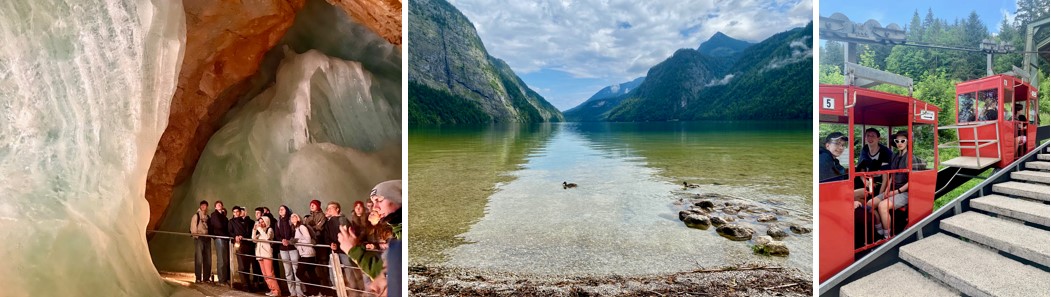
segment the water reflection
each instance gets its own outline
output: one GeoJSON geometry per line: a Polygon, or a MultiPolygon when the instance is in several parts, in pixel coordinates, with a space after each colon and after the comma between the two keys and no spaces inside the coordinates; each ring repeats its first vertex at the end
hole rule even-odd
{"type": "Polygon", "coordinates": [[[450,266],[541,274],[642,274],[674,272],[714,266],[758,261],[811,269],[811,236],[793,236],[785,240],[794,253],[787,259],[753,256],[749,244],[728,241],[709,231],[687,229],[677,220],[675,202],[682,196],[681,181],[686,178],[703,186],[691,192],[717,192],[791,211],[800,223],[808,223],[811,216],[809,123],[784,124],[758,123],[568,123],[548,125],[539,136],[527,137],[528,129],[481,129],[440,137],[433,131],[410,131],[411,242],[422,247],[410,250],[413,263],[438,263],[450,266]],[[461,189],[449,183],[471,178],[439,168],[464,158],[488,164],[483,155],[493,153],[491,138],[530,142],[508,154],[488,166],[476,166],[478,176],[501,177],[461,189]],[[563,180],[580,184],[578,189],[562,190],[563,180]],[[448,230],[436,222],[445,220],[456,230],[448,230]],[[472,143],[482,143],[483,147],[472,149],[472,143]],[[464,155],[476,149],[483,154],[464,155]],[[458,145],[459,150],[442,149],[458,145]],[[426,229],[419,235],[418,226],[426,229]]]}

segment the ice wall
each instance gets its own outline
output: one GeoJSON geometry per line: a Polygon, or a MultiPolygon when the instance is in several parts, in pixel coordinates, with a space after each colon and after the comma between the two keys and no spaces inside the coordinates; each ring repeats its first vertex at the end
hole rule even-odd
{"type": "Polygon", "coordinates": [[[172,293],[151,264],[144,233],[149,211],[143,196],[146,175],[159,138],[165,126],[185,41],[185,25],[181,1],[102,0],[98,1],[12,0],[0,2],[0,177],[0,260],[0,296],[165,296],[172,293]]]}
{"type": "MultiPolygon", "coordinates": [[[[279,205],[287,204],[297,213],[306,214],[310,200],[339,201],[348,209],[354,200],[366,200],[372,187],[382,181],[400,178],[401,156],[400,54],[396,48],[363,26],[352,22],[341,10],[321,1],[309,1],[281,43],[267,55],[260,73],[253,79],[259,88],[247,96],[226,116],[224,125],[209,140],[188,183],[178,186],[161,229],[186,232],[189,220],[200,200],[222,200],[228,209],[235,205],[251,208],[266,206],[276,212],[279,205]]],[[[192,242],[185,238],[157,234],[149,243],[158,269],[172,271],[192,271],[192,242]]]]}

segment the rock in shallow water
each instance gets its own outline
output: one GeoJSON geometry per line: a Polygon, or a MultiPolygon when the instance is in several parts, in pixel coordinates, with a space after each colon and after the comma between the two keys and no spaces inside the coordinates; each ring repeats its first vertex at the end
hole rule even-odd
{"type": "Polygon", "coordinates": [[[693,214],[687,215],[683,221],[688,227],[701,229],[706,230],[711,224],[710,218],[703,214],[699,214],[695,213],[693,214]]]}
{"type": "Polygon", "coordinates": [[[727,224],[729,221],[720,216],[712,216],[710,219],[712,225],[717,226],[721,226],[727,224]]]}
{"type": "Polygon", "coordinates": [[[729,224],[717,228],[716,230],[718,234],[731,240],[737,241],[741,241],[750,240],[755,232],[752,228],[742,226],[735,224],[729,224]]]}
{"type": "Polygon", "coordinates": [[[765,245],[768,243],[773,241],[773,238],[770,236],[758,236],[755,241],[756,245],[765,245]]]}
{"type": "Polygon", "coordinates": [[[786,244],[782,241],[770,241],[759,244],[760,240],[757,240],[757,244],[753,246],[753,250],[756,254],[760,254],[773,256],[786,257],[790,254],[789,250],[786,244]]]}
{"type": "Polygon", "coordinates": [[[766,233],[771,236],[775,238],[783,238],[788,236],[788,233],[786,232],[779,226],[775,224],[771,224],[773,225],[769,225],[766,233]]]}
{"type": "Polygon", "coordinates": [[[811,232],[811,228],[796,224],[793,224],[790,228],[791,231],[798,234],[806,234],[811,232]]]}
{"type": "Polygon", "coordinates": [[[715,205],[712,201],[708,200],[701,200],[699,201],[694,203],[694,205],[703,208],[713,208],[715,205]]]}
{"type": "Polygon", "coordinates": [[[757,221],[762,222],[769,222],[776,221],[777,219],[775,216],[771,215],[761,215],[757,217],[757,221]]]}

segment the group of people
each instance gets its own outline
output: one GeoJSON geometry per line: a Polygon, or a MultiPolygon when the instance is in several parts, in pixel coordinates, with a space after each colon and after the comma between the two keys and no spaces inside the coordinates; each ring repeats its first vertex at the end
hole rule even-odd
{"type": "Polygon", "coordinates": [[[191,218],[190,232],[195,235],[195,282],[211,282],[211,245],[215,245],[218,283],[231,285],[229,262],[231,244],[235,250],[240,278],[245,289],[251,290],[265,284],[268,296],[278,296],[282,294],[275,272],[281,267],[290,296],[303,296],[319,294],[336,295],[327,289],[303,284],[307,283],[333,287],[339,275],[353,297],[365,291],[386,297],[387,287],[400,288],[401,212],[401,180],[381,182],[371,192],[368,202],[355,201],[350,218],[343,214],[341,203],[332,201],[323,206],[319,200],[309,201],[309,214],[301,216],[285,205],[279,206],[276,218],[267,206],[254,208],[254,219],[249,216],[248,209],[238,206],[232,207],[233,217],[229,219],[222,201],[214,201],[214,211],[208,213],[209,201],[201,201],[198,210],[191,218]],[[332,255],[337,256],[342,268],[338,273],[333,267],[332,255]]]}
{"type": "MultiPolygon", "coordinates": [[[[885,237],[890,235],[889,229],[892,228],[893,211],[908,205],[909,172],[890,172],[873,176],[858,177],[855,181],[853,198],[856,220],[870,213],[876,218],[875,233],[885,237]]],[[[880,143],[880,131],[874,128],[868,128],[864,134],[864,142],[855,167],[856,172],[890,171],[909,168],[909,160],[912,159],[912,168],[925,168],[925,163],[919,158],[909,153],[909,136],[907,131],[899,131],[890,138],[896,150],[892,153],[890,148],[880,143]]],[[[819,182],[845,181],[849,178],[848,172],[838,159],[851,144],[848,137],[839,132],[832,132],[825,136],[823,144],[819,149],[819,182]]]]}

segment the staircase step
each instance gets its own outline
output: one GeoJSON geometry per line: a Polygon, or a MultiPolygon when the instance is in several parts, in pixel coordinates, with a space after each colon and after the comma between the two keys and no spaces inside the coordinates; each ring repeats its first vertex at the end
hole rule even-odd
{"type": "Polygon", "coordinates": [[[941,229],[950,232],[967,239],[1028,260],[1047,266],[1051,260],[1051,248],[1048,244],[1050,237],[1047,231],[1017,223],[993,217],[976,212],[966,212],[940,221],[941,229]]]}
{"type": "Polygon", "coordinates": [[[1051,162],[1049,162],[1043,161],[1045,162],[1037,161],[1029,161],[1031,162],[1026,162],[1025,167],[1026,169],[1030,169],[1048,171],[1051,167],[1051,162]]]}
{"type": "Polygon", "coordinates": [[[1051,154],[1038,154],[1038,159],[1041,160],[1047,161],[1051,161],[1051,154]]]}
{"type": "Polygon", "coordinates": [[[1045,226],[1051,226],[1051,210],[1048,205],[1038,202],[1021,199],[1012,198],[999,195],[990,195],[978,198],[970,201],[970,207],[1001,215],[1045,226]]]}
{"type": "Polygon", "coordinates": [[[899,253],[901,258],[932,277],[969,296],[1045,296],[1051,288],[1051,274],[1035,267],[1026,265],[1002,256],[991,250],[952,237],[943,233],[940,233],[901,247],[899,253]]]}
{"type": "Polygon", "coordinates": [[[904,264],[899,262],[841,287],[840,292],[840,297],[865,297],[870,296],[874,297],[895,296],[959,296],[959,293],[932,280],[904,264]]]}
{"type": "Polygon", "coordinates": [[[1041,185],[1011,181],[1009,182],[1005,182],[993,185],[993,191],[1000,194],[1016,196],[1045,201],[1051,201],[1051,196],[1049,196],[1051,191],[1047,185],[1041,185]]]}
{"type": "Polygon", "coordinates": [[[1051,183],[1051,173],[1042,171],[1024,170],[1022,171],[1011,172],[1011,179],[1021,181],[1033,182],[1047,184],[1051,183]]]}

